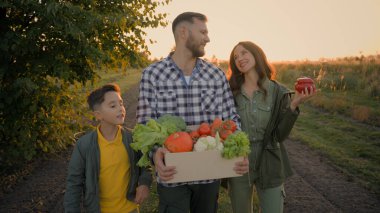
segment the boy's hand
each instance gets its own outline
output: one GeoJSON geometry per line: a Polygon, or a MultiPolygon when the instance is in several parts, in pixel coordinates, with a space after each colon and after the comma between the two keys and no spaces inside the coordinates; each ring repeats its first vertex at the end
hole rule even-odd
{"type": "Polygon", "coordinates": [[[145,199],[148,198],[149,194],[149,190],[148,186],[144,185],[141,185],[136,188],[136,196],[134,202],[137,204],[142,204],[145,199]]]}

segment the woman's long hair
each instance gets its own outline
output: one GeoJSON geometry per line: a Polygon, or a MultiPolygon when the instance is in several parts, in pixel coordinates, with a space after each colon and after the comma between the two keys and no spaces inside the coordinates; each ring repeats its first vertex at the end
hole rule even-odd
{"type": "Polygon", "coordinates": [[[272,65],[268,63],[266,56],[261,48],[252,42],[248,41],[242,41],[237,44],[233,49],[230,55],[229,64],[229,82],[234,98],[241,90],[241,86],[244,82],[244,76],[238,69],[235,62],[234,55],[234,51],[238,45],[242,46],[250,52],[253,56],[255,60],[255,69],[257,72],[259,77],[258,84],[259,88],[264,91],[264,99],[267,95],[267,92],[265,88],[263,88],[263,83],[267,77],[269,79],[274,79],[276,71],[272,65]]]}

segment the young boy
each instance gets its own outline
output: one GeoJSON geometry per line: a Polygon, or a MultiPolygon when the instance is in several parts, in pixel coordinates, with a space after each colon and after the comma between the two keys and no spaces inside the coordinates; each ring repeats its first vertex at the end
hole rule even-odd
{"type": "Polygon", "coordinates": [[[67,183],[64,199],[64,204],[65,212],[80,212],[81,194],[84,193],[83,205],[87,212],[138,212],[138,204],[142,203],[149,195],[149,189],[152,179],[149,169],[136,167],[136,163],[139,159],[140,155],[131,149],[130,144],[132,141],[131,133],[121,127],[124,122],[125,114],[125,110],[118,85],[113,84],[108,84],[90,93],[88,97],[87,101],[96,118],[100,123],[96,130],[86,134],[78,140],[71,157],[68,169],[67,183]]]}

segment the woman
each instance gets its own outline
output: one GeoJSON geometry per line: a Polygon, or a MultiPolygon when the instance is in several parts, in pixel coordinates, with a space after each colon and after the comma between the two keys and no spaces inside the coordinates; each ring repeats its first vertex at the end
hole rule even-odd
{"type": "Polygon", "coordinates": [[[246,132],[249,136],[251,147],[251,152],[249,156],[249,162],[250,168],[249,173],[240,177],[230,178],[228,181],[229,193],[234,213],[241,212],[243,213],[252,212],[253,183],[256,187],[262,212],[282,212],[285,194],[284,189],[284,179],[292,174],[285,148],[282,142],[289,134],[299,114],[298,105],[314,95],[315,91],[308,92],[307,89],[301,93],[296,92],[293,98],[291,98],[292,92],[283,86],[273,80],[275,73],[274,69],[270,66],[262,49],[252,42],[245,41],[237,44],[232,50],[229,63],[231,74],[229,82],[231,88],[234,96],[237,111],[241,119],[242,130],[246,132]]]}

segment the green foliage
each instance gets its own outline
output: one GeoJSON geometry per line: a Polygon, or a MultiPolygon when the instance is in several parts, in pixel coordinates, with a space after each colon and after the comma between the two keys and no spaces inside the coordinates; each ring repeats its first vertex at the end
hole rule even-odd
{"type": "Polygon", "coordinates": [[[79,124],[76,119],[80,116],[79,112],[74,111],[78,106],[78,102],[83,100],[75,98],[74,94],[67,92],[60,92],[67,90],[68,84],[56,78],[47,77],[38,79],[38,84],[32,81],[28,78],[20,78],[15,80],[14,84],[2,89],[0,98],[4,101],[0,108],[1,112],[0,124],[1,139],[0,143],[1,163],[2,172],[7,172],[12,168],[16,168],[26,161],[31,160],[37,153],[44,152],[52,152],[62,149],[70,142],[69,137],[72,133],[73,129],[79,129],[79,124]]]}
{"type": "Polygon", "coordinates": [[[82,107],[85,102],[84,96],[79,96],[71,89],[76,82],[84,84],[97,78],[95,69],[109,66],[132,67],[146,65],[148,52],[145,40],[145,28],[167,25],[165,21],[166,14],[156,12],[157,7],[168,4],[169,0],[165,1],[135,0],[125,1],[121,0],[109,1],[82,0],[76,1],[55,1],[51,0],[35,1],[31,0],[19,1],[10,0],[0,2],[0,126],[0,163],[1,171],[6,171],[31,159],[36,155],[42,152],[52,152],[64,147],[71,142],[69,137],[78,126],[83,116],[77,109],[82,107]]]}

